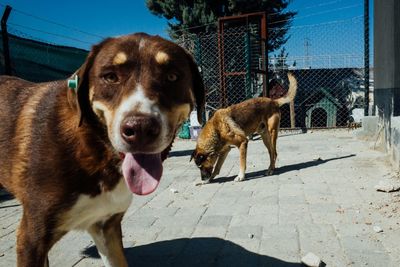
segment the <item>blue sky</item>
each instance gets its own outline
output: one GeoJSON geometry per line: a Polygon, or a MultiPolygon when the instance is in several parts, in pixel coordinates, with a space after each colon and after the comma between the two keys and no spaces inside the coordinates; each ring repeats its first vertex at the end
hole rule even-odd
{"type": "MultiPolygon", "coordinates": [[[[290,38],[285,47],[289,54],[289,58],[294,57],[298,67],[315,67],[319,66],[344,67],[359,67],[363,65],[364,61],[364,24],[363,20],[364,6],[364,0],[293,0],[288,9],[299,12],[293,22],[292,27],[289,32],[290,38]],[[304,59],[307,54],[309,59],[304,59]]],[[[370,0],[370,53],[372,56],[373,25],[372,21],[373,15],[373,1],[370,0]]],[[[371,63],[373,58],[370,57],[371,63]]]]}
{"type": "MultiPolygon", "coordinates": [[[[364,0],[294,0],[289,6],[289,10],[299,11],[293,25],[296,26],[309,24],[320,23],[338,20],[348,19],[356,16],[363,15],[364,0]]],[[[370,7],[372,7],[373,0],[370,0],[370,7]]]]}
{"type": "MultiPolygon", "coordinates": [[[[100,41],[104,37],[120,35],[140,31],[167,37],[167,21],[151,14],[145,6],[145,1],[135,0],[126,1],[114,0],[81,1],[73,0],[65,1],[43,0],[18,0],[12,1],[0,0],[0,7],[3,11],[7,3],[14,8],[9,19],[10,32],[26,37],[63,45],[89,49],[91,45],[100,41]],[[46,20],[63,25],[62,26],[44,21],[46,20]]],[[[363,0],[293,0],[289,6],[289,10],[299,11],[293,23],[293,27],[290,31],[291,39],[286,47],[291,56],[299,56],[307,53],[315,55],[324,53],[328,50],[339,54],[344,53],[362,52],[362,30],[363,0]],[[308,42],[308,52],[305,51],[306,38],[308,42]],[[303,25],[321,25],[319,26],[305,26],[303,25]],[[331,25],[332,21],[337,23],[331,25]]],[[[372,16],[372,0],[370,0],[370,11],[372,16]]]]}
{"type": "Polygon", "coordinates": [[[10,32],[22,33],[36,38],[58,44],[82,48],[89,49],[91,45],[100,41],[104,37],[114,36],[141,31],[151,34],[157,34],[166,37],[165,29],[167,28],[167,21],[151,14],[145,6],[145,2],[136,0],[124,1],[117,0],[111,1],[99,0],[95,1],[73,0],[65,1],[43,0],[20,0],[10,1],[0,0],[1,8],[4,11],[4,5],[8,4],[14,8],[9,19],[9,24],[10,32]],[[64,27],[33,18],[37,17],[64,25],[64,27]]]}

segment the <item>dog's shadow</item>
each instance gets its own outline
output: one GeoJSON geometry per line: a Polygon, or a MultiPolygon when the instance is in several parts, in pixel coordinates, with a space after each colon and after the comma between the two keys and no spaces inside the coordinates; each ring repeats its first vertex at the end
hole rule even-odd
{"type": "Polygon", "coordinates": [[[0,203],[6,201],[8,201],[14,199],[14,196],[8,192],[3,188],[0,188],[0,203]]]}
{"type": "MultiPolygon", "coordinates": [[[[185,238],[156,242],[144,245],[140,245],[125,249],[125,254],[130,266],[144,266],[148,267],[163,266],[189,267],[200,266],[239,266],[248,267],[253,266],[298,267],[303,266],[299,263],[293,263],[284,261],[279,259],[264,255],[257,254],[249,251],[242,247],[232,242],[218,238],[208,237],[199,237],[197,238],[185,238]]],[[[92,246],[83,251],[83,255],[89,257],[100,258],[95,246],[92,246]]]]}
{"type": "MultiPolygon", "coordinates": [[[[317,166],[326,163],[330,161],[343,159],[353,157],[357,155],[355,154],[351,154],[345,156],[337,157],[326,159],[320,159],[304,162],[288,165],[283,166],[276,169],[275,168],[274,174],[270,177],[288,172],[298,170],[304,169],[317,166]]],[[[259,178],[268,177],[266,174],[267,169],[253,172],[246,173],[246,180],[258,179],[259,178]]],[[[233,181],[236,177],[236,175],[232,176],[224,177],[219,177],[209,183],[223,183],[233,181]]]]}
{"type": "Polygon", "coordinates": [[[193,150],[193,149],[189,150],[174,150],[176,151],[172,150],[168,155],[168,158],[173,157],[190,156],[192,154],[193,150]]]}

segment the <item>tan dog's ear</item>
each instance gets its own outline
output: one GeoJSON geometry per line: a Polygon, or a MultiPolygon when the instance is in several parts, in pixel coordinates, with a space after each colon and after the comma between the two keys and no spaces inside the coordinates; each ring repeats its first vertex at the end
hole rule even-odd
{"type": "Polygon", "coordinates": [[[98,45],[93,46],[85,61],[81,67],[75,72],[72,78],[74,79],[77,78],[77,83],[76,88],[70,88],[69,99],[70,103],[77,109],[79,120],[79,126],[81,126],[83,120],[91,118],[94,114],[91,108],[89,97],[89,73],[93,65],[95,59],[97,55],[101,48],[107,40],[106,40],[98,45]]]}
{"type": "Polygon", "coordinates": [[[189,63],[192,75],[192,90],[195,97],[198,123],[202,124],[203,122],[203,117],[202,115],[205,109],[205,89],[203,81],[197,65],[191,55],[187,53],[189,59],[189,63]]]}
{"type": "Polygon", "coordinates": [[[194,158],[196,154],[196,150],[194,150],[191,155],[189,162],[191,162],[193,158],[194,158]]]}

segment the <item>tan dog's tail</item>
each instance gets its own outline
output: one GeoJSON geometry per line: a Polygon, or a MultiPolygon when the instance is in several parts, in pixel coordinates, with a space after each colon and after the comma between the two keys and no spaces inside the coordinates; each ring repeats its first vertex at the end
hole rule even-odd
{"type": "Polygon", "coordinates": [[[282,97],[275,100],[279,105],[280,106],[281,106],[294,100],[297,90],[297,81],[293,74],[290,72],[288,72],[289,85],[289,89],[286,95],[282,97]]]}

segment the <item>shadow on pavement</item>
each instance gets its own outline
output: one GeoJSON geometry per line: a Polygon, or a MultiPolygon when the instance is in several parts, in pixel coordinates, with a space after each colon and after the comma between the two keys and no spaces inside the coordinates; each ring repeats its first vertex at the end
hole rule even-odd
{"type": "MultiPolygon", "coordinates": [[[[193,148],[194,149],[187,150],[183,150],[173,151],[173,150],[169,153],[168,157],[177,157],[186,156],[190,156],[195,148],[195,144],[193,148]]],[[[279,135],[279,137],[291,136],[296,135],[300,135],[305,133],[307,131],[302,131],[304,132],[290,132],[282,134],[279,135]]],[[[251,138],[250,140],[254,141],[261,140],[261,139],[260,135],[256,134],[254,134],[251,138]]],[[[232,147],[234,147],[233,145],[232,147]]]]}
{"type": "MultiPolygon", "coordinates": [[[[290,136],[298,135],[302,135],[308,132],[306,128],[300,128],[302,129],[290,130],[284,130],[280,132],[279,131],[278,138],[280,138],[290,136]]],[[[251,135],[250,134],[249,138],[252,142],[253,141],[261,140],[261,136],[257,133],[255,133],[251,135]]]]}
{"type": "MultiPolygon", "coordinates": [[[[208,266],[236,266],[247,267],[260,266],[283,267],[298,267],[303,266],[299,263],[293,263],[280,260],[269,256],[257,254],[249,251],[233,242],[217,238],[186,238],[164,241],[155,242],[150,244],[137,246],[125,249],[125,254],[130,266],[143,266],[150,267],[161,266],[192,267],[197,266],[201,267],[208,266]]],[[[96,247],[92,246],[83,251],[84,256],[99,258],[96,247]]]]}
{"type": "Polygon", "coordinates": [[[190,156],[192,153],[194,149],[194,148],[190,150],[183,150],[175,151],[171,151],[168,156],[169,157],[175,157],[186,156],[190,156]]]}
{"type": "Polygon", "coordinates": [[[354,157],[357,155],[355,154],[351,154],[345,156],[337,157],[326,159],[319,159],[306,162],[298,163],[290,165],[286,165],[276,169],[275,174],[279,174],[291,171],[309,168],[310,167],[314,167],[325,163],[330,161],[337,160],[345,159],[347,158],[354,157]]]}
{"type": "MultiPolygon", "coordinates": [[[[326,163],[330,161],[343,159],[353,157],[357,155],[355,154],[351,154],[345,156],[326,159],[321,159],[315,160],[299,163],[288,165],[287,165],[277,168],[272,176],[281,174],[292,171],[304,169],[317,166],[326,163]]],[[[267,169],[264,170],[246,173],[246,180],[256,179],[258,178],[269,177],[264,174],[266,173],[267,169]]],[[[233,176],[217,178],[210,183],[221,183],[233,181],[236,177],[236,175],[233,176]]]]}
{"type": "Polygon", "coordinates": [[[14,196],[8,192],[3,188],[0,188],[0,203],[6,201],[14,199],[14,196]]]}

